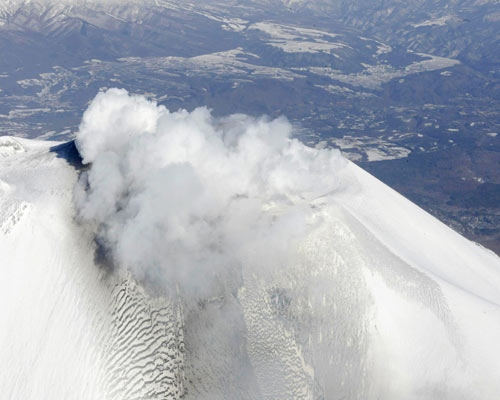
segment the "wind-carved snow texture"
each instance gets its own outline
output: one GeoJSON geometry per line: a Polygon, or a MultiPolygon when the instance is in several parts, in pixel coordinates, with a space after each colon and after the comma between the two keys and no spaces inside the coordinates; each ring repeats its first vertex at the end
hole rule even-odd
{"type": "Polygon", "coordinates": [[[183,362],[184,346],[181,321],[180,307],[161,297],[156,298],[149,295],[132,279],[126,278],[116,283],[113,292],[113,302],[111,306],[111,327],[105,340],[103,365],[105,366],[103,387],[105,388],[106,398],[119,400],[124,399],[174,399],[181,398],[183,394],[183,362]]]}
{"type": "Polygon", "coordinates": [[[307,148],[288,137],[291,128],[285,120],[255,119],[239,115],[217,120],[205,109],[172,113],[143,98],[131,96],[121,89],[99,94],[85,113],[76,144],[89,167],[83,173],[67,163],[69,146],[11,138],[0,138],[0,269],[0,363],[0,390],[10,399],[329,399],[498,399],[500,394],[500,262],[498,257],[463,238],[335,152],[307,148]]]}
{"type": "MultiPolygon", "coordinates": [[[[29,209],[29,204],[10,195],[14,189],[13,187],[6,182],[0,179],[0,201],[2,205],[0,209],[0,229],[4,234],[8,234],[16,224],[29,209]]],[[[4,158],[4,163],[6,158],[17,153],[21,153],[25,151],[21,144],[13,138],[7,137],[0,137],[0,157],[4,158]]]]}

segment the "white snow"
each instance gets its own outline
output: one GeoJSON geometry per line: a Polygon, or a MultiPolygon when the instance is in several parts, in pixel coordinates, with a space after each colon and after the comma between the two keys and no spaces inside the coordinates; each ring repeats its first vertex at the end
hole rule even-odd
{"type": "Polygon", "coordinates": [[[0,178],[4,183],[0,189],[0,210],[8,212],[0,212],[0,252],[2,256],[0,288],[0,357],[2,368],[0,375],[0,387],[4,397],[11,399],[88,398],[99,398],[99,354],[96,350],[100,325],[105,307],[101,302],[103,294],[100,290],[99,271],[88,267],[93,264],[92,257],[91,237],[75,227],[71,207],[72,186],[76,180],[75,172],[47,152],[50,143],[33,142],[3,137],[2,142],[20,143],[25,151],[13,153],[8,157],[0,158],[0,178]]]}
{"type": "Polygon", "coordinates": [[[334,50],[345,48],[350,48],[347,44],[332,40],[338,39],[339,35],[324,31],[296,26],[284,25],[268,22],[259,22],[249,25],[248,30],[260,31],[269,36],[268,44],[281,49],[286,52],[291,53],[334,53],[334,50]]]}
{"type": "Polygon", "coordinates": [[[382,137],[376,138],[365,136],[352,136],[346,135],[341,138],[330,138],[330,144],[337,148],[341,149],[345,156],[351,160],[356,159],[360,153],[366,155],[368,161],[378,161],[405,158],[411,153],[411,150],[405,147],[399,146],[394,143],[394,139],[401,139],[402,135],[395,136],[387,138],[382,137]],[[350,155],[352,153],[354,157],[350,155]]]}
{"type": "Polygon", "coordinates": [[[418,28],[418,27],[435,26],[444,26],[451,22],[456,22],[461,20],[458,17],[450,15],[445,15],[447,16],[444,16],[428,20],[415,24],[413,24],[413,27],[418,28]]]}
{"type": "Polygon", "coordinates": [[[290,40],[294,40],[308,38],[324,39],[325,38],[335,38],[339,36],[329,32],[297,26],[285,25],[269,22],[258,22],[250,25],[248,29],[253,30],[258,30],[263,32],[275,39],[290,40]]]}
{"type": "MultiPolygon", "coordinates": [[[[58,142],[41,142],[2,137],[2,142],[19,143],[25,151],[13,153],[8,157],[0,158],[0,252],[2,256],[0,288],[0,360],[2,367],[0,374],[0,386],[3,397],[11,399],[117,399],[132,398],[131,393],[142,393],[146,396],[153,388],[158,395],[147,398],[163,398],[168,391],[160,385],[166,381],[179,381],[177,373],[171,364],[176,362],[179,350],[173,345],[167,355],[152,345],[162,345],[172,338],[168,322],[175,313],[168,308],[168,303],[150,300],[130,283],[120,281],[119,277],[105,278],[106,271],[94,264],[95,248],[91,232],[75,223],[72,204],[73,188],[77,179],[76,171],[48,150],[58,142]],[[151,366],[146,356],[164,366],[160,373],[146,372],[151,366]],[[143,372],[135,377],[129,375],[140,367],[143,372]],[[137,302],[147,304],[147,309],[138,309],[137,302]],[[147,384],[152,377],[156,378],[154,384],[147,384]],[[158,352],[151,356],[150,350],[158,352]]],[[[180,386],[174,383],[167,388],[173,393],[180,386]]]]}
{"type": "Polygon", "coordinates": [[[207,54],[189,58],[177,57],[164,57],[138,58],[131,57],[118,59],[121,62],[130,65],[137,64],[148,68],[160,70],[173,76],[177,73],[180,74],[193,74],[212,77],[215,75],[222,75],[229,78],[244,78],[249,74],[257,76],[268,76],[278,80],[291,80],[305,77],[285,68],[271,67],[252,63],[252,60],[257,60],[259,56],[250,52],[243,51],[243,48],[236,48],[231,50],[207,54]]]}
{"type": "MultiPolygon", "coordinates": [[[[286,399],[340,398],[359,399],[499,399],[500,387],[500,259],[491,252],[467,240],[346,159],[333,164],[328,172],[335,186],[314,196],[273,197],[274,203],[261,201],[265,210],[239,208],[238,221],[249,215],[260,215],[261,221],[246,218],[247,227],[232,226],[231,244],[242,246],[236,269],[224,269],[211,296],[194,303],[180,294],[162,292],[161,287],[139,284],[126,272],[113,271],[96,262],[94,237],[96,226],[76,220],[72,197],[79,172],[49,148],[57,143],[2,137],[0,141],[0,265],[0,391],[8,399],[121,399],[139,397],[151,399],[261,398],[286,399]],[[255,238],[237,236],[267,219],[277,224],[269,228],[277,235],[258,238],[258,247],[246,246],[255,238]],[[298,234],[302,216],[307,216],[305,228],[298,234]]],[[[303,150],[295,143],[281,162],[280,173],[273,175],[275,189],[307,173],[297,159],[303,150]]],[[[173,114],[179,134],[176,147],[164,147],[175,154],[194,137],[201,138],[192,120],[189,135],[182,134],[182,121],[190,116],[173,114]]],[[[108,120],[103,110],[102,119],[86,129],[116,129],[120,125],[108,120]]],[[[225,157],[223,152],[204,155],[207,180],[218,156],[225,157]]],[[[307,154],[319,166],[326,158],[327,150],[308,149],[307,154]]],[[[197,122],[213,133],[219,127],[196,111],[197,122]]],[[[156,105],[140,100],[136,106],[152,110],[144,118],[152,118],[156,105]]],[[[321,186],[322,175],[317,168],[311,187],[321,186]]],[[[154,124],[140,135],[160,135],[154,124]]],[[[132,106],[129,119],[121,119],[121,129],[134,120],[132,106]]],[[[261,168],[252,179],[264,179],[267,170],[261,168]]],[[[156,153],[156,148],[143,149],[137,147],[135,151],[156,153]]],[[[255,135],[265,125],[251,125],[255,135]]],[[[181,153],[185,163],[191,163],[187,153],[181,153]]],[[[244,198],[244,192],[231,201],[244,198]]]]}
{"type": "Polygon", "coordinates": [[[7,157],[15,153],[23,152],[25,151],[24,147],[20,144],[19,140],[9,137],[0,137],[0,155],[4,157],[7,157]]]}
{"type": "Polygon", "coordinates": [[[308,70],[318,75],[322,75],[334,80],[352,85],[358,87],[362,87],[370,89],[379,89],[383,84],[395,79],[423,72],[433,71],[447,68],[460,64],[458,60],[420,53],[415,53],[425,59],[413,63],[403,68],[395,68],[390,65],[380,63],[374,64],[362,64],[364,70],[358,73],[346,74],[339,70],[326,67],[312,67],[308,70]]]}

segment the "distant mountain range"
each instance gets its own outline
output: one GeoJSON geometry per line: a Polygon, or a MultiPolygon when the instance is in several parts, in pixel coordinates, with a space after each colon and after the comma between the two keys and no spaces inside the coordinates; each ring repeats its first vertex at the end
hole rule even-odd
{"type": "Polygon", "coordinates": [[[40,1],[3,0],[0,6],[0,29],[18,33],[22,31],[41,34],[52,39],[66,38],[61,44],[72,44],[82,57],[92,51],[101,51],[109,56],[130,53],[130,47],[124,48],[122,41],[125,36],[142,50],[137,55],[158,55],[166,44],[163,40],[168,31],[170,39],[175,38],[175,34],[194,39],[187,45],[174,47],[171,42],[168,46],[169,50],[176,49],[178,54],[184,55],[197,49],[214,50],[218,47],[211,40],[208,44],[204,33],[211,36],[212,30],[207,31],[207,18],[216,23],[228,18],[256,19],[264,15],[268,18],[308,23],[312,22],[324,29],[335,28],[339,23],[382,41],[414,51],[459,59],[486,73],[498,66],[500,59],[500,34],[498,28],[500,21],[500,2],[496,0],[473,1],[414,1],[410,2],[377,0],[339,1],[305,1],[269,0],[214,2],[203,0],[187,2],[166,1],[126,2],[73,1],[57,2],[48,0],[40,1]],[[106,44],[101,48],[93,46],[100,37],[106,44]],[[204,18],[203,29],[194,26],[204,18]],[[88,42],[79,36],[89,37],[88,42]]]}

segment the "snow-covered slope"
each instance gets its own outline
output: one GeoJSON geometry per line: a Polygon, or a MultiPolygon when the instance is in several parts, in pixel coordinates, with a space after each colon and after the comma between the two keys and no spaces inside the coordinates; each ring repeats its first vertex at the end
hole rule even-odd
{"type": "Polygon", "coordinates": [[[167,302],[151,298],[132,282],[106,276],[108,272],[95,265],[93,235],[74,222],[72,195],[77,176],[75,169],[58,156],[67,152],[65,146],[51,150],[56,143],[34,142],[8,137],[0,137],[0,246],[2,278],[0,282],[0,357],[2,368],[0,375],[0,389],[3,397],[10,399],[106,399],[143,398],[174,398],[182,389],[181,372],[179,368],[182,346],[182,336],[179,332],[177,309],[167,302]]]}
{"type": "MultiPolygon", "coordinates": [[[[237,268],[221,270],[213,289],[201,299],[180,288],[176,292],[154,283],[139,283],[125,270],[111,266],[107,255],[95,243],[95,225],[77,218],[72,196],[81,168],[72,145],[1,137],[0,142],[0,355],[0,390],[8,399],[177,399],[237,398],[242,399],[498,399],[500,392],[500,261],[497,256],[460,236],[352,163],[338,158],[331,173],[337,183],[334,192],[294,201],[289,208],[307,209],[309,229],[290,248],[277,249],[282,243],[266,236],[257,253],[243,252],[237,268]]],[[[288,211],[279,201],[265,210],[278,223],[288,211]]],[[[110,122],[101,114],[100,127],[110,122]]],[[[326,157],[314,149],[316,160],[326,157]]],[[[173,114],[177,124],[184,116],[173,114]]]]}

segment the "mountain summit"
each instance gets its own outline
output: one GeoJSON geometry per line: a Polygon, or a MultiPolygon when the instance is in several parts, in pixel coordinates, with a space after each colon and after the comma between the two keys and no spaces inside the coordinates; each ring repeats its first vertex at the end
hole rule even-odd
{"type": "Polygon", "coordinates": [[[290,138],[291,125],[284,119],[251,118],[240,114],[223,118],[213,117],[207,109],[172,112],[144,98],[114,89],[98,94],[85,113],[76,140],[80,160],[73,143],[69,144],[0,137],[0,249],[3,277],[0,283],[0,358],[2,365],[0,388],[9,399],[207,399],[211,398],[246,399],[497,399],[500,394],[500,259],[492,252],[470,242],[334,151],[311,149],[290,138]]]}

